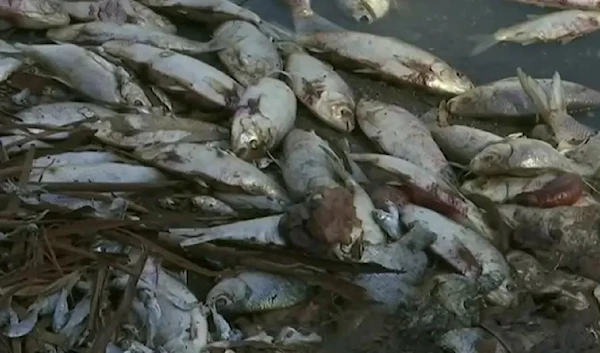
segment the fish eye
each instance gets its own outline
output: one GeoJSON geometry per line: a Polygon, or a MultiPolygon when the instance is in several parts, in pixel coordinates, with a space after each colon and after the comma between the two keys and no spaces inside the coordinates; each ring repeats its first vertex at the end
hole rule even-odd
{"type": "Polygon", "coordinates": [[[259,143],[256,139],[252,139],[251,141],[250,139],[249,145],[251,149],[256,150],[259,148],[259,143]]]}
{"type": "Polygon", "coordinates": [[[221,309],[227,307],[230,303],[231,305],[231,300],[228,298],[224,296],[220,296],[214,300],[214,304],[217,309],[221,309]]]}
{"type": "Polygon", "coordinates": [[[143,101],[139,99],[135,99],[133,103],[133,105],[138,107],[142,107],[144,106],[144,102],[143,101]]]}

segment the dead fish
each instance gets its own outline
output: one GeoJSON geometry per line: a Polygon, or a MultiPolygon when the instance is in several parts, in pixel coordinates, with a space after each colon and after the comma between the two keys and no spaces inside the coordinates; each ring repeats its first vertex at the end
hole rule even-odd
{"type": "Polygon", "coordinates": [[[481,297],[480,287],[476,281],[459,274],[441,274],[433,277],[433,287],[431,290],[431,296],[449,311],[456,315],[457,319],[465,326],[473,325],[478,323],[480,318],[481,312],[484,306],[480,299],[481,297]]]}
{"type": "Polygon", "coordinates": [[[396,5],[396,0],[337,0],[336,3],[343,11],[358,22],[370,24],[383,17],[396,5]]]}
{"type": "MultiPolygon", "coordinates": [[[[538,111],[523,89],[517,76],[503,79],[478,86],[469,91],[450,99],[447,104],[449,111],[454,115],[472,118],[522,117],[535,115],[538,111]]],[[[565,102],[569,111],[576,111],[600,106],[600,92],[580,84],[567,81],[562,81],[565,102]]],[[[538,84],[542,86],[546,92],[551,92],[552,79],[537,79],[538,84]]]]}
{"type": "Polygon", "coordinates": [[[485,51],[500,42],[512,42],[527,45],[539,42],[544,42],[559,41],[564,44],[590,33],[600,29],[600,14],[594,11],[569,10],[554,12],[534,18],[524,22],[516,24],[510,27],[497,30],[493,35],[478,35],[470,38],[477,42],[470,55],[477,55],[485,51]]]}
{"type": "Polygon", "coordinates": [[[114,40],[127,41],[131,43],[146,44],[154,47],[178,52],[189,55],[196,55],[204,53],[214,52],[222,49],[222,45],[215,40],[207,42],[200,42],[157,30],[127,23],[119,24],[111,22],[97,21],[93,22],[81,23],[48,30],[46,34],[48,38],[61,42],[69,42],[79,44],[87,44],[100,45],[106,42],[114,40]]]}
{"type": "Polygon", "coordinates": [[[126,105],[148,107],[152,105],[142,89],[124,69],[115,65],[94,52],[72,44],[51,44],[27,45],[16,42],[15,47],[37,62],[48,69],[54,78],[87,96],[93,100],[116,105],[126,105]]]}
{"type": "Polygon", "coordinates": [[[315,116],[328,125],[343,132],[351,132],[355,127],[355,100],[353,91],[340,75],[329,65],[302,51],[294,51],[285,56],[285,71],[290,77],[290,86],[298,98],[315,116]]]}
{"type": "Polygon", "coordinates": [[[428,128],[416,117],[406,110],[396,105],[390,105],[377,101],[362,99],[357,105],[356,109],[357,119],[362,131],[382,150],[389,154],[409,161],[437,175],[441,175],[449,180],[454,180],[455,176],[446,158],[434,140],[428,128]]]}
{"type": "Polygon", "coordinates": [[[400,215],[397,208],[396,204],[389,200],[385,200],[385,206],[386,206],[385,210],[379,209],[374,209],[372,213],[373,218],[377,223],[386,233],[391,239],[397,240],[401,238],[403,234],[400,223],[400,215]]]}
{"type": "Polygon", "coordinates": [[[214,31],[213,38],[220,39],[226,43],[231,43],[217,53],[220,60],[225,66],[234,78],[244,86],[248,86],[254,84],[260,79],[282,70],[283,66],[281,58],[274,43],[254,25],[245,21],[229,21],[224,23],[214,31]]]}
{"type": "Polygon", "coordinates": [[[151,113],[142,113],[138,114],[121,114],[85,125],[96,131],[94,137],[107,144],[124,149],[134,149],[142,146],[160,143],[193,142],[219,143],[227,140],[229,133],[227,128],[215,124],[194,119],[188,119],[170,115],[151,113]]]}
{"type": "Polygon", "coordinates": [[[558,144],[557,150],[571,149],[574,146],[579,145],[590,137],[595,134],[594,130],[580,123],[567,113],[567,107],[561,80],[559,72],[555,72],[552,81],[552,89],[551,93],[546,92],[543,87],[532,78],[524,73],[520,68],[517,68],[517,75],[523,87],[523,89],[536,107],[543,120],[551,129],[558,144]]]}
{"type": "Polygon", "coordinates": [[[280,234],[278,228],[282,215],[275,215],[230,223],[208,228],[172,228],[168,230],[167,238],[173,238],[180,239],[179,245],[184,248],[216,240],[225,240],[255,243],[265,245],[272,245],[287,246],[285,239],[280,234]]]}
{"type": "Polygon", "coordinates": [[[211,196],[207,195],[199,195],[201,196],[196,196],[191,199],[191,203],[193,207],[203,213],[207,213],[213,215],[228,217],[238,217],[238,212],[233,209],[230,205],[211,196]]]}
{"type": "Polygon", "coordinates": [[[249,160],[263,157],[279,144],[286,134],[293,129],[296,116],[296,98],[293,91],[283,82],[266,76],[247,88],[242,95],[233,118],[231,129],[231,143],[232,151],[242,159],[249,160]]]}
{"type": "Polygon", "coordinates": [[[487,348],[489,343],[494,350],[489,352],[498,353],[509,353],[503,345],[493,336],[481,328],[474,327],[472,328],[468,328],[454,329],[447,332],[438,340],[438,345],[449,352],[454,353],[477,353],[482,352],[480,345],[485,342],[487,348]]]}
{"type": "Polygon", "coordinates": [[[342,186],[336,181],[336,177],[328,156],[326,155],[321,146],[325,148],[330,148],[328,143],[320,137],[313,131],[309,131],[298,129],[292,129],[284,139],[283,144],[283,155],[282,174],[286,185],[293,197],[300,200],[325,188],[334,188],[342,186]]]}
{"type": "Polygon", "coordinates": [[[67,1],[63,2],[63,9],[68,13],[71,18],[81,22],[104,21],[118,23],[130,23],[147,28],[152,29],[159,30],[166,33],[176,33],[177,29],[175,25],[167,18],[156,13],[144,5],[133,0],[101,0],[99,1],[67,1]]]}
{"type": "Polygon", "coordinates": [[[600,9],[600,1],[596,0],[512,0],[514,1],[526,4],[537,5],[535,6],[567,9],[595,10],[600,9]]]}
{"type": "Polygon", "coordinates": [[[144,68],[153,82],[166,91],[183,96],[194,104],[204,105],[211,108],[223,108],[234,109],[239,99],[241,87],[233,78],[213,67],[191,57],[143,44],[133,44],[123,41],[111,41],[103,44],[102,48],[109,54],[115,56],[144,68]]]}
{"type": "Polygon", "coordinates": [[[310,1],[290,1],[297,34],[295,39],[297,43],[312,51],[324,54],[333,61],[357,72],[371,75],[401,85],[415,85],[437,93],[454,95],[463,93],[473,88],[473,83],[463,74],[453,68],[441,59],[426,51],[392,37],[379,36],[371,33],[346,31],[317,15],[310,8],[310,1]],[[329,22],[330,26],[324,25],[316,32],[314,22],[329,22]],[[320,21],[314,20],[318,16],[320,21]]]}
{"type": "Polygon", "coordinates": [[[459,163],[467,166],[471,160],[489,144],[501,141],[502,137],[487,131],[464,125],[451,125],[449,126],[434,126],[430,127],[431,135],[436,143],[447,158],[454,162],[459,163]]]}
{"type": "Polygon", "coordinates": [[[564,174],[552,180],[539,189],[533,191],[525,192],[516,195],[513,200],[516,203],[526,206],[545,208],[561,206],[568,206],[572,205],[580,199],[583,193],[585,186],[583,179],[578,174],[564,174]]]}
{"type": "Polygon", "coordinates": [[[212,288],[207,295],[206,301],[207,305],[214,305],[220,312],[239,313],[251,313],[277,309],[283,309],[300,303],[308,299],[311,291],[309,286],[302,281],[292,278],[288,278],[264,272],[250,271],[239,273],[236,277],[227,278],[223,279],[212,288]]]}
{"type": "MultiPolygon", "coordinates": [[[[59,102],[39,105],[20,111],[14,115],[22,124],[28,124],[45,125],[51,127],[60,127],[77,123],[86,120],[92,120],[112,117],[118,115],[115,111],[96,104],[77,102],[59,102]]],[[[59,139],[64,139],[69,136],[69,132],[58,132],[45,138],[50,140],[59,139]]],[[[29,128],[26,130],[33,134],[44,132],[43,129],[29,128]]]]}
{"type": "Polygon", "coordinates": [[[482,195],[497,203],[504,203],[509,201],[521,193],[534,191],[539,189],[549,182],[555,179],[557,175],[556,173],[547,173],[532,177],[515,177],[500,175],[501,176],[479,177],[474,179],[466,180],[460,188],[460,191],[465,194],[473,194],[482,195]]]}
{"type": "Polygon", "coordinates": [[[276,214],[283,213],[290,205],[290,201],[271,197],[264,195],[255,195],[232,193],[214,192],[213,196],[229,205],[236,210],[243,211],[255,211],[276,214]]]}
{"type": "Polygon", "coordinates": [[[123,160],[117,155],[108,151],[82,151],[80,152],[67,152],[59,154],[45,156],[34,159],[32,163],[32,168],[35,169],[41,168],[42,169],[53,166],[55,167],[67,165],[95,164],[99,163],[116,162],[123,160]]]}
{"type": "Polygon", "coordinates": [[[437,235],[437,239],[432,245],[432,250],[458,269],[467,276],[473,277],[477,275],[477,268],[481,266],[481,279],[491,278],[500,279],[498,285],[486,294],[486,299],[495,304],[504,307],[509,307],[515,303],[516,295],[513,291],[515,289],[513,281],[510,275],[510,269],[503,256],[490,242],[470,229],[458,224],[431,210],[413,205],[405,205],[400,208],[402,221],[408,226],[419,224],[437,235]]]}
{"type": "Polygon", "coordinates": [[[593,172],[562,155],[548,143],[538,140],[520,137],[522,138],[508,138],[496,143],[494,143],[486,147],[470,161],[469,167],[472,172],[478,175],[483,175],[487,176],[500,174],[514,176],[533,176],[548,172],[556,171],[573,172],[585,176],[593,172]]]}
{"type": "Polygon", "coordinates": [[[0,19],[6,21],[15,27],[29,29],[45,29],[69,24],[70,19],[69,16],[64,10],[61,3],[51,0],[23,0],[15,1],[5,0],[0,3],[0,19]]]}
{"type": "Polygon", "coordinates": [[[229,189],[239,189],[254,195],[265,195],[284,200],[288,199],[286,192],[275,180],[265,174],[253,165],[240,159],[228,151],[201,144],[181,143],[167,145],[142,147],[137,149],[134,153],[143,160],[156,164],[162,168],[194,178],[200,178],[212,182],[217,188],[222,187],[229,189]]]}
{"type": "Polygon", "coordinates": [[[154,168],[145,166],[111,162],[106,162],[97,164],[86,164],[53,166],[40,170],[33,170],[30,175],[29,180],[32,182],[79,182],[84,183],[88,182],[99,183],[141,183],[163,181],[167,178],[160,172],[154,168]]]}

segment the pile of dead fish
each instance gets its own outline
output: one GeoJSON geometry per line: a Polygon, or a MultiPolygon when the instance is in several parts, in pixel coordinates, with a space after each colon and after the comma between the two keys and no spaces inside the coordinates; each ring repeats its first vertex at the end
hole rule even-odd
{"type": "MultiPolygon", "coordinates": [[[[574,119],[569,112],[600,106],[600,92],[554,75],[553,79],[535,79],[518,69],[515,76],[476,87],[468,77],[431,53],[394,38],[344,30],[313,12],[309,1],[289,0],[296,30],[288,30],[226,0],[112,0],[90,1],[23,0],[0,3],[2,27],[47,31],[42,45],[11,40],[1,43],[0,168],[3,212],[0,221],[0,345],[15,352],[146,352],[197,353],[206,349],[236,349],[243,346],[280,347],[322,344],[324,322],[356,303],[376,302],[400,321],[373,336],[379,343],[383,335],[437,324],[429,344],[454,352],[530,352],[545,352],[564,326],[556,323],[567,314],[590,312],[600,301],[600,207],[597,197],[600,139],[596,132],[574,119]],[[453,96],[420,118],[398,105],[358,96],[337,69],[364,74],[392,84],[453,96]],[[525,134],[504,136],[454,123],[456,117],[531,123],[525,134]],[[205,43],[180,37],[172,20],[183,17],[213,29],[212,38],[205,43]],[[300,113],[340,134],[335,139],[296,127],[300,113]],[[292,320],[283,325],[248,319],[298,309],[292,320]],[[353,141],[360,132],[373,142],[372,151],[356,150],[353,141]],[[192,274],[212,288],[192,293],[192,274]],[[501,322],[488,313],[513,313],[520,312],[501,322]],[[166,221],[168,213],[175,214],[177,221],[166,221]],[[536,113],[543,123],[534,127],[536,113]]],[[[339,1],[355,18],[373,21],[389,11],[390,1],[339,1]]],[[[595,329],[581,321],[579,345],[598,348],[595,329]]]]}

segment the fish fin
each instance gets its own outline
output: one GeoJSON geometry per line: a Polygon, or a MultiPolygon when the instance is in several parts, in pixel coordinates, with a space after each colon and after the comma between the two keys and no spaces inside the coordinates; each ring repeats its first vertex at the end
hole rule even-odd
{"type": "Polygon", "coordinates": [[[293,13],[293,21],[296,34],[299,35],[309,34],[317,32],[342,32],[346,31],[346,29],[332,22],[316,13],[313,10],[310,14],[298,13],[293,13]]]}
{"type": "Polygon", "coordinates": [[[564,97],[564,90],[562,85],[562,81],[559,72],[555,72],[553,76],[552,83],[552,91],[549,101],[549,106],[552,111],[556,111],[565,112],[567,111],[566,105],[566,101],[564,97]]]}
{"type": "Polygon", "coordinates": [[[521,68],[517,68],[517,76],[519,80],[524,91],[541,115],[546,116],[551,111],[548,96],[546,92],[540,84],[540,83],[531,77],[524,73],[521,68]]]}
{"type": "Polygon", "coordinates": [[[480,54],[494,46],[499,42],[492,33],[491,35],[474,35],[467,38],[467,39],[476,43],[469,56],[475,56],[480,54]]]}

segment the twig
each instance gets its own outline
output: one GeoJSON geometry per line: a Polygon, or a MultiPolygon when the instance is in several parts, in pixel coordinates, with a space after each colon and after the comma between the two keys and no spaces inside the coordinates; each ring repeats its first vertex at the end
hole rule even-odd
{"type": "Polygon", "coordinates": [[[117,330],[122,320],[126,318],[128,313],[130,310],[137,288],[137,283],[140,277],[148,256],[146,249],[142,247],[142,251],[140,257],[132,269],[135,274],[129,277],[127,284],[120,303],[117,309],[113,314],[111,320],[109,320],[104,330],[99,332],[90,350],[90,353],[105,353],[106,347],[110,341],[113,335],[117,330]]]}
{"type": "MultiPolygon", "coordinates": [[[[31,147],[28,151],[22,167],[21,172],[19,179],[18,186],[22,190],[28,182],[32,167],[32,165],[35,153],[35,146],[31,146],[31,147]]],[[[15,210],[19,206],[20,200],[19,196],[16,194],[12,195],[8,205],[5,211],[11,212],[15,210]]]]}

